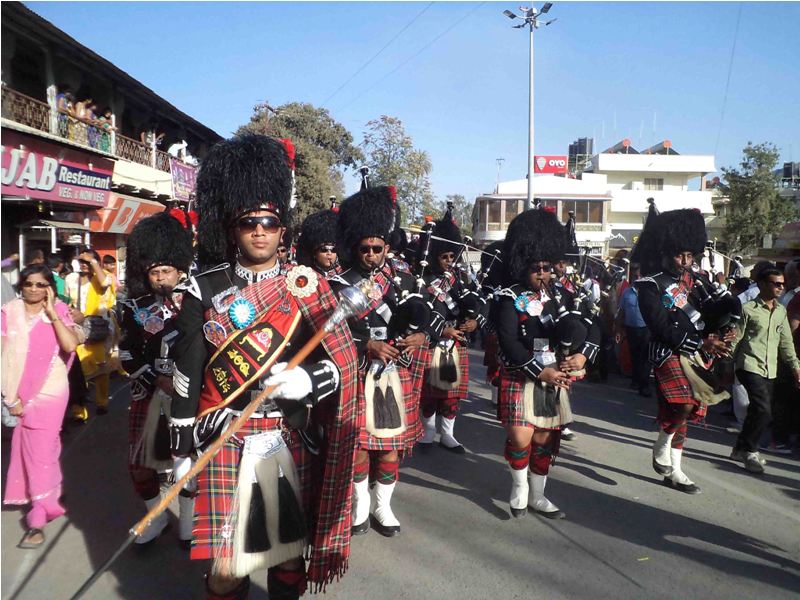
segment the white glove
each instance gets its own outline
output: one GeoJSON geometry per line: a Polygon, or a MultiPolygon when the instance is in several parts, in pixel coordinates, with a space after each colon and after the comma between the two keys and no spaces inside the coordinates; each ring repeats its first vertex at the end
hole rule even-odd
{"type": "Polygon", "coordinates": [[[282,362],[274,365],[270,370],[270,376],[264,381],[265,386],[277,386],[273,392],[269,395],[270,399],[302,400],[312,392],[312,382],[307,372],[303,369],[298,367],[288,370],[286,368],[288,363],[282,362]]]}

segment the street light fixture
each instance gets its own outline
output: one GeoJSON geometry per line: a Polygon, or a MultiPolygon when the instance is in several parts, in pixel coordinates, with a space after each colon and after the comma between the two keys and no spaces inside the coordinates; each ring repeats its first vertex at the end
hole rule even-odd
{"type": "Polygon", "coordinates": [[[528,170],[528,182],[527,197],[525,203],[525,211],[533,207],[533,173],[534,149],[534,31],[543,25],[548,26],[558,19],[553,19],[542,22],[539,17],[549,12],[553,5],[553,2],[547,2],[539,9],[520,6],[521,16],[509,10],[502,11],[504,15],[513,20],[518,18],[523,19],[522,24],[511,26],[518,29],[523,28],[527,25],[529,29],[529,135],[527,166],[528,170]]]}

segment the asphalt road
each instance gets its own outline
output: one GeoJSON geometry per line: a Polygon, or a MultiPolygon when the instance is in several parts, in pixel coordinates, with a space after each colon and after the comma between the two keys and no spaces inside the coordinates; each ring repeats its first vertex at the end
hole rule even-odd
{"type": "MultiPolygon", "coordinates": [[[[735,436],[726,432],[727,418],[713,411],[706,427],[691,427],[683,468],[702,488],[702,495],[690,496],[664,488],[650,466],[655,402],[630,392],[623,378],[604,384],[579,383],[573,393],[576,439],[565,443],[548,482],[547,495],[567,513],[567,520],[551,521],[532,515],[512,520],[507,510],[510,479],[502,453],[504,434],[494,415],[479,353],[472,352],[471,389],[456,425],[456,435],[469,451],[460,457],[436,447],[428,454],[417,452],[403,463],[393,506],[404,531],[390,540],[372,531],[353,540],[350,569],[343,579],[327,588],[330,600],[372,598],[467,600],[531,598],[630,598],[775,599],[800,597],[800,462],[797,457],[770,457],[765,476],[752,476],[727,458],[735,436]]],[[[128,393],[123,379],[114,381],[110,414],[80,426],[69,425],[64,432],[63,465],[68,516],[47,525],[45,546],[35,551],[15,548],[24,530],[21,510],[2,509],[2,599],[68,599],[82,583],[125,539],[127,530],[144,512],[129,483],[125,462],[128,393]]],[[[172,529],[145,552],[128,550],[84,597],[100,599],[202,598],[205,565],[191,561],[178,545],[175,503],[172,529]]],[[[254,576],[251,598],[267,598],[265,573],[254,576]]],[[[3,429],[3,472],[5,474],[10,431],[3,429]]]]}

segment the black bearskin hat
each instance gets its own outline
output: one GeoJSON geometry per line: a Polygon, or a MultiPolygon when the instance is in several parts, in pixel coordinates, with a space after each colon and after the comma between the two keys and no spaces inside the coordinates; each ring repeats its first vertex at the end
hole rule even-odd
{"type": "Polygon", "coordinates": [[[138,221],[127,239],[126,274],[126,285],[132,299],[152,292],[148,283],[148,270],[154,266],[169,265],[185,273],[189,272],[193,258],[192,235],[179,221],[165,211],[138,221]]]}
{"type": "Polygon", "coordinates": [[[345,199],[340,205],[337,229],[337,251],[340,261],[350,264],[354,262],[353,249],[363,238],[378,237],[391,244],[391,235],[395,228],[396,214],[400,209],[396,205],[396,192],[393,186],[370,188],[360,191],[345,199]]]}
{"type": "Polygon", "coordinates": [[[463,242],[460,230],[458,226],[455,222],[452,213],[452,208],[449,206],[443,217],[435,223],[433,230],[434,239],[431,240],[430,251],[430,257],[435,260],[441,253],[452,251],[457,253],[461,248],[463,242]]]}
{"type": "Polygon", "coordinates": [[[502,250],[502,259],[504,263],[505,281],[507,285],[524,282],[530,266],[534,261],[547,261],[554,263],[564,258],[568,250],[568,243],[566,230],[553,213],[542,209],[531,209],[517,215],[510,223],[502,250]]]}
{"type": "Polygon", "coordinates": [[[315,249],[326,243],[335,244],[337,234],[338,212],[326,208],[310,215],[301,223],[298,244],[298,259],[300,263],[309,266],[313,265],[313,256],[315,249]]]}
{"type": "Polygon", "coordinates": [[[682,209],[664,212],[659,214],[654,211],[650,213],[637,243],[631,254],[631,262],[640,264],[641,274],[645,276],[657,273],[663,270],[662,262],[664,257],[673,257],[684,251],[690,251],[696,255],[700,255],[704,250],[707,240],[704,217],[697,209],[682,209]]]}
{"type": "Polygon", "coordinates": [[[229,232],[234,220],[245,213],[262,209],[274,211],[284,223],[288,221],[288,213],[291,207],[294,187],[293,167],[294,163],[294,150],[290,140],[280,140],[260,135],[246,134],[219,142],[213,146],[202,163],[197,179],[196,201],[199,215],[198,242],[205,261],[233,260],[233,247],[229,232]]]}

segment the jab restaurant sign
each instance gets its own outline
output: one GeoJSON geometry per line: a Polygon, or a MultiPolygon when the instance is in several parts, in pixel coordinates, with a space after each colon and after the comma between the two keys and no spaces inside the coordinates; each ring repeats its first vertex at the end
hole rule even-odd
{"type": "Polygon", "coordinates": [[[567,173],[567,156],[550,156],[538,155],[534,157],[534,173],[549,174],[560,174],[567,173]]]}
{"type": "Polygon", "coordinates": [[[49,143],[17,132],[4,130],[2,142],[2,194],[52,202],[84,205],[94,207],[104,207],[110,198],[113,168],[113,161],[86,153],[79,150],[49,143]]]}

